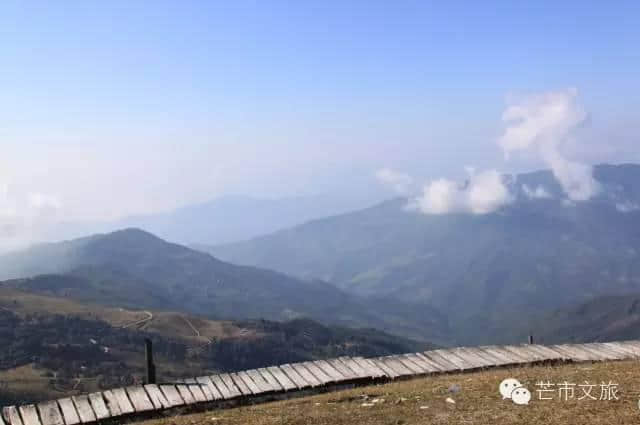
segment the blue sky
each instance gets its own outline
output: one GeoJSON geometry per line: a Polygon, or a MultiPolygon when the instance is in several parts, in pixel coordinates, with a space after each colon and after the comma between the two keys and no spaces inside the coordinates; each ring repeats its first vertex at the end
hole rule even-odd
{"type": "Polygon", "coordinates": [[[405,171],[419,179],[460,175],[465,165],[514,171],[542,166],[534,160],[505,162],[496,142],[502,130],[501,116],[509,93],[533,93],[575,87],[589,116],[588,129],[581,133],[586,146],[573,152],[587,162],[639,160],[637,144],[640,61],[640,2],[531,1],[436,2],[418,1],[58,1],[8,1],[0,3],[0,183],[10,186],[12,196],[33,192],[55,195],[69,217],[100,218],[160,210],[229,193],[243,193],[264,197],[331,192],[369,197],[384,196],[373,175],[381,166],[405,171]]]}

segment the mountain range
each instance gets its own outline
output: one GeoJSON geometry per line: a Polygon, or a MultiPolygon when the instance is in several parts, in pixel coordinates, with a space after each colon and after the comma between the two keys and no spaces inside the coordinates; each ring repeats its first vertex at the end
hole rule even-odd
{"type": "Polygon", "coordinates": [[[380,299],[367,299],[344,291],[319,280],[303,280],[265,269],[235,265],[218,260],[210,255],[179,245],[167,242],[149,233],[136,229],[126,229],[106,234],[100,234],[64,242],[38,245],[29,249],[0,257],[0,279],[6,279],[5,285],[55,296],[62,296],[106,305],[186,312],[216,319],[254,319],[289,320],[302,317],[307,317],[327,323],[381,329],[425,340],[441,340],[446,332],[447,325],[444,317],[435,311],[380,299]]]}
{"type": "Polygon", "coordinates": [[[225,195],[206,202],[188,205],[164,212],[148,214],[133,215],[110,221],[69,221],[58,223],[44,234],[43,240],[52,241],[75,238],[97,233],[106,233],[127,228],[137,228],[152,233],[165,240],[183,244],[219,244],[248,239],[306,222],[313,219],[334,215],[367,206],[372,202],[370,196],[354,196],[324,195],[289,197],[268,199],[237,195],[225,195]]]}
{"type": "MultiPolygon", "coordinates": [[[[57,243],[44,244],[0,257],[0,279],[8,279],[5,285],[55,296],[64,296],[109,305],[185,312],[215,319],[252,319],[287,320],[306,317],[328,324],[376,328],[407,337],[442,344],[467,344],[524,341],[527,333],[557,339],[565,337],[586,338],[590,335],[574,323],[564,328],[547,324],[558,317],[573,318],[580,307],[600,298],[640,293],[640,165],[596,165],[594,175],[600,186],[599,194],[588,201],[570,202],[549,170],[503,177],[514,201],[488,214],[426,214],[408,207],[409,199],[397,198],[363,209],[319,219],[242,242],[222,245],[198,245],[196,249],[172,243],[139,229],[128,229],[57,243]]],[[[609,334],[606,325],[598,337],[609,334]]]]}
{"type": "Polygon", "coordinates": [[[323,279],[352,294],[423,304],[436,309],[448,318],[454,340],[466,343],[524,338],[536,315],[562,308],[569,308],[598,296],[632,293],[640,290],[640,165],[596,165],[593,175],[600,185],[600,193],[589,201],[569,202],[550,170],[505,177],[514,201],[491,214],[452,213],[439,215],[422,213],[407,208],[408,200],[399,198],[362,210],[314,221],[243,242],[210,247],[205,250],[219,258],[236,263],[270,268],[306,279],[323,279]]]}

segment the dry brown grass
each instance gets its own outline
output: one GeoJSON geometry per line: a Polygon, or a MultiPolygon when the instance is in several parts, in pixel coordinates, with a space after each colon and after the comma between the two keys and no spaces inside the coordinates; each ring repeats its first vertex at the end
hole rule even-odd
{"type": "Polygon", "coordinates": [[[360,388],[289,400],[144,422],[140,425],[154,425],[255,424],[259,425],[308,424],[337,425],[384,424],[475,424],[479,425],[528,424],[640,424],[640,409],[638,405],[640,394],[640,363],[635,361],[497,369],[467,374],[446,375],[360,388]],[[598,385],[591,394],[600,397],[600,382],[618,383],[618,401],[576,400],[584,393],[576,387],[574,400],[560,401],[556,390],[553,400],[540,400],[536,385],[538,381],[565,382],[582,384],[586,381],[598,385]],[[529,406],[519,406],[508,400],[502,400],[498,393],[498,385],[504,378],[515,377],[533,393],[529,406]],[[454,394],[448,390],[456,384],[462,389],[454,394]],[[455,400],[455,404],[444,401],[449,397],[455,400]]]}
{"type": "MultiPolygon", "coordinates": [[[[87,319],[104,321],[115,327],[120,327],[146,319],[148,315],[143,311],[138,311],[119,308],[111,308],[64,298],[35,294],[0,286],[0,309],[4,308],[22,316],[46,313],[81,317],[87,319]]],[[[151,322],[145,322],[130,329],[143,328],[147,331],[169,337],[181,338],[195,345],[199,345],[205,343],[213,338],[217,340],[237,336],[240,330],[230,322],[204,319],[173,312],[159,312],[155,311],[151,322]],[[200,337],[196,336],[193,330],[185,320],[186,317],[197,329],[201,333],[200,337]]]]}

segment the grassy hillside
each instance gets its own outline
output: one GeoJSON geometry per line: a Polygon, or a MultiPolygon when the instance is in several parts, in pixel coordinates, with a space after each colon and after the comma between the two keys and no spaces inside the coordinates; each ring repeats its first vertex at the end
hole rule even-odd
{"type": "Polygon", "coordinates": [[[208,372],[241,370],[278,364],[348,355],[371,356],[427,349],[429,345],[392,336],[374,330],[328,327],[309,320],[296,320],[284,323],[277,323],[260,320],[247,320],[240,322],[216,321],[174,312],[140,311],[109,308],[52,297],[27,293],[10,288],[0,288],[0,406],[14,401],[39,400],[127,385],[141,381],[144,375],[144,338],[153,339],[159,379],[168,381],[185,376],[198,376],[208,372]]]}
{"type": "MultiPolygon", "coordinates": [[[[142,422],[139,425],[199,425],[210,424],[237,425],[244,424],[267,425],[338,425],[365,424],[369,425],[412,424],[461,424],[492,425],[553,424],[557,425],[580,424],[636,424],[640,414],[638,399],[640,395],[640,369],[636,360],[612,363],[555,366],[543,366],[496,370],[465,374],[455,374],[355,389],[315,396],[230,409],[142,422]],[[618,384],[618,401],[579,399],[584,393],[576,386],[573,398],[559,400],[557,388],[554,394],[542,393],[553,400],[540,400],[536,385],[539,381],[576,384],[610,382],[618,384]],[[505,378],[516,378],[532,392],[532,398],[528,406],[519,406],[508,400],[502,400],[498,392],[498,384],[505,378]],[[450,392],[454,388],[459,388],[459,392],[450,392]],[[445,402],[450,397],[455,403],[445,402]]],[[[593,391],[596,398],[600,398],[600,387],[593,391]]]]}
{"type": "Polygon", "coordinates": [[[107,234],[93,236],[61,243],[41,245],[28,250],[0,257],[0,273],[7,277],[19,278],[5,284],[50,295],[67,297],[111,306],[178,311],[216,319],[254,319],[287,320],[306,317],[332,324],[361,327],[373,327],[426,340],[438,340],[447,333],[447,321],[433,309],[400,305],[385,299],[363,299],[320,281],[306,281],[264,269],[234,265],[220,261],[210,255],[164,241],[148,233],[133,228],[107,234]]]}

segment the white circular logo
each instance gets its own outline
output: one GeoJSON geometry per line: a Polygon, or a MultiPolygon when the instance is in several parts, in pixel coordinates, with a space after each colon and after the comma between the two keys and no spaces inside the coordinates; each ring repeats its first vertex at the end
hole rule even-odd
{"type": "Polygon", "coordinates": [[[512,391],[517,388],[522,386],[518,380],[511,378],[503,380],[500,384],[499,389],[500,394],[502,395],[503,399],[510,399],[512,391]]]}

